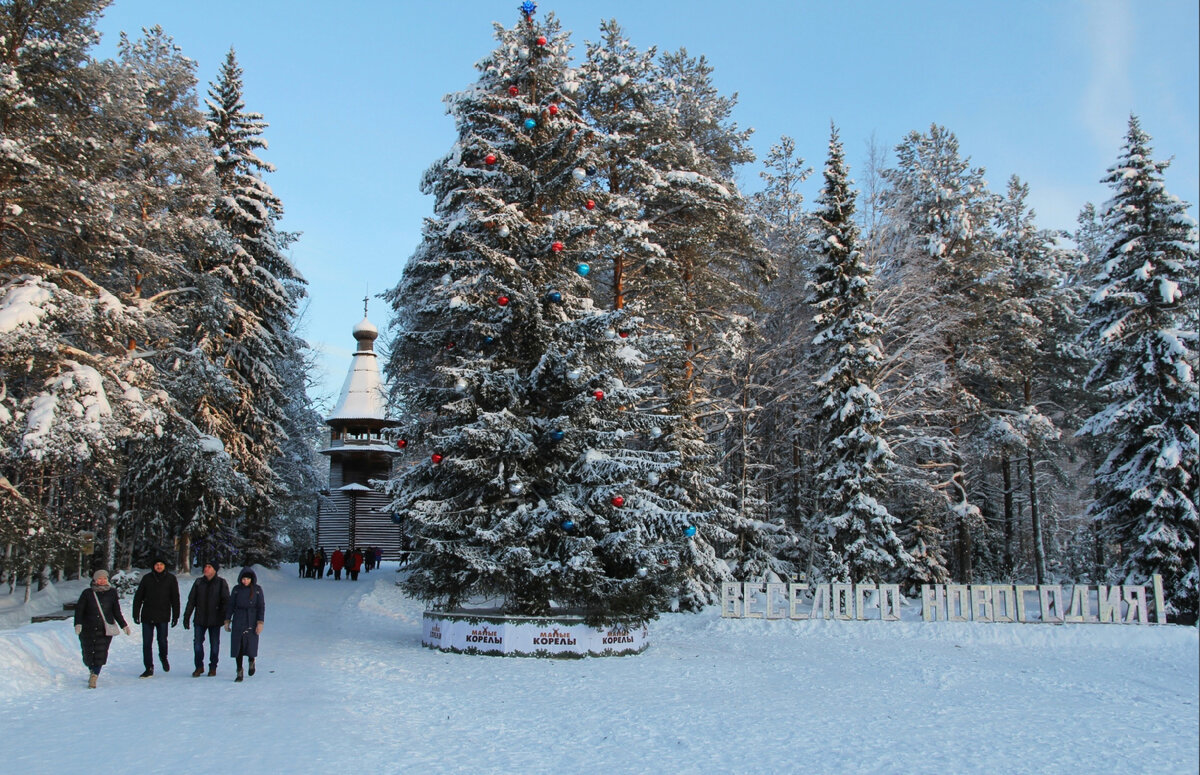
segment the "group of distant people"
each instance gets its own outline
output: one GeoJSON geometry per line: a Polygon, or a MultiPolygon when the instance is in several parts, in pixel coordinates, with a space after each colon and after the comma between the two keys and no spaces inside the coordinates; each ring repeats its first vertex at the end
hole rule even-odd
{"type": "MultiPolygon", "coordinates": [[[[231,635],[231,656],[237,660],[236,682],[243,681],[244,660],[249,659],[248,675],[255,675],[259,641],[265,618],[265,598],[252,568],[242,568],[237,585],[232,592],[224,579],[219,576],[216,561],[204,564],[202,576],[193,583],[182,616],[185,631],[194,622],[194,678],[204,675],[204,642],[208,641],[208,677],[217,675],[221,628],[231,635]]],[[[117,591],[110,584],[107,569],[94,571],[91,586],[82,592],[75,608],[74,629],[80,640],[83,663],[89,670],[88,688],[96,688],[101,668],[106,664],[111,640],[120,630],[132,636],[131,628],[122,614],[117,591]]],[[[151,571],[141,578],[133,599],[133,621],[142,626],[144,671],[140,677],[148,678],[154,675],[153,646],[157,639],[159,661],[164,672],[170,672],[168,656],[168,626],[176,627],[180,613],[180,596],[177,578],[167,571],[165,561],[156,558],[151,571]]]]}
{"type": "Polygon", "coordinates": [[[327,556],[323,547],[305,550],[298,561],[299,577],[320,579],[330,576],[336,580],[341,580],[344,569],[349,580],[357,580],[360,571],[369,572],[380,567],[383,557],[383,550],[379,547],[357,548],[345,552],[339,547],[331,554],[327,556]]]}

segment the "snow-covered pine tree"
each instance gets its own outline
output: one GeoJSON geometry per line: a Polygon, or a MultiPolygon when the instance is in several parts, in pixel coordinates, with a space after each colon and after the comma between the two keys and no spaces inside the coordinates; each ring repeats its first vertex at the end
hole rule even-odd
{"type": "Polygon", "coordinates": [[[600,256],[605,260],[591,272],[596,302],[610,309],[624,309],[629,301],[636,303],[655,283],[669,274],[664,250],[657,240],[645,204],[661,181],[655,159],[665,121],[662,106],[655,100],[658,92],[654,49],[639,53],[614,19],[601,23],[601,42],[587,44],[587,56],[580,69],[579,109],[583,117],[595,131],[596,144],[593,150],[598,163],[596,185],[604,191],[603,206],[608,217],[602,220],[596,233],[600,256]]]}
{"type": "Polygon", "coordinates": [[[764,462],[771,472],[766,484],[772,520],[783,519],[796,541],[785,553],[798,569],[811,576],[813,555],[811,515],[815,514],[811,451],[817,447],[807,394],[815,377],[811,371],[808,353],[812,336],[812,312],[808,305],[794,303],[804,296],[811,277],[810,216],[802,210],[803,196],[799,188],[813,171],[797,153],[793,138],[784,135],[767,153],[760,176],[764,187],[750,199],[761,241],[771,255],[775,269],[773,279],[761,289],[765,309],[757,314],[762,337],[757,356],[764,359],[762,409],[761,430],[764,462]]]}
{"type": "Polygon", "coordinates": [[[218,396],[225,385],[221,365],[208,362],[189,339],[199,312],[219,300],[221,291],[207,286],[201,270],[222,248],[223,234],[208,212],[216,189],[197,106],[195,65],[160,27],[153,27],[134,40],[123,34],[119,42],[119,60],[109,79],[112,96],[101,111],[122,153],[109,173],[119,184],[112,203],[124,222],[123,241],[113,249],[114,264],[133,277],[131,295],[147,312],[151,323],[137,353],[159,369],[159,383],[170,397],[168,412],[154,436],[127,446],[129,462],[121,488],[120,564],[147,563],[153,555],[174,551],[178,568],[188,568],[189,539],[202,526],[237,513],[238,478],[230,468],[230,459],[214,452],[208,428],[197,428],[196,396],[218,396]]]}
{"type": "MultiPolygon", "coordinates": [[[[714,387],[733,372],[732,359],[748,354],[741,336],[752,328],[746,314],[754,296],[741,286],[748,256],[756,258],[745,213],[746,204],[731,179],[733,165],[753,159],[745,133],[727,121],[735,100],[719,96],[711,82],[711,65],[681,52],[653,60],[653,51],[638,53],[614,21],[602,24],[602,42],[590,46],[582,74],[581,105],[598,134],[599,179],[606,190],[606,208],[616,216],[596,236],[603,248],[601,283],[612,282],[602,300],[646,319],[640,346],[654,364],[646,379],[658,384],[664,432],[654,446],[678,452],[685,463],[669,481],[675,497],[695,511],[709,513],[691,550],[682,598],[684,607],[697,607],[715,599],[720,581],[730,576],[729,563],[754,576],[760,575],[772,552],[759,550],[772,541],[758,493],[725,485],[718,463],[721,432],[741,425],[716,421],[737,411],[714,387]]],[[[741,473],[758,471],[757,460],[734,466],[741,473]]]]}
{"type": "Polygon", "coordinates": [[[1014,476],[1014,461],[1022,469],[1025,506],[1029,509],[1034,576],[1038,584],[1046,583],[1050,537],[1046,535],[1043,513],[1054,505],[1050,479],[1038,472],[1040,463],[1062,457],[1059,423],[1082,366],[1075,343],[1078,297],[1069,282],[1071,253],[1056,246],[1057,234],[1036,227],[1034,212],[1026,204],[1030,188],[1013,175],[996,211],[996,249],[1004,282],[992,284],[1006,289],[1006,295],[996,300],[996,313],[991,316],[988,340],[993,368],[978,372],[989,377],[985,410],[990,426],[984,435],[984,446],[999,458],[1003,485],[1004,571],[1014,573],[1016,533],[1014,505],[1019,476],[1014,476]]]}
{"type": "Polygon", "coordinates": [[[1104,178],[1115,194],[1104,209],[1104,223],[1110,241],[1096,289],[1083,312],[1088,322],[1084,334],[1095,362],[1086,382],[1108,398],[1108,404],[1085,423],[1078,433],[1098,436],[1110,449],[1094,476],[1097,497],[1088,513],[1101,524],[1106,540],[1118,549],[1112,574],[1117,581],[1144,584],[1152,573],[1163,574],[1168,614],[1177,619],[1194,622],[1200,602],[1200,572],[1197,567],[1198,517],[1195,499],[1199,458],[1196,420],[1200,407],[1196,375],[1196,330],[1188,327],[1187,305],[1195,303],[1199,273],[1196,224],[1186,213],[1187,205],[1166,191],[1162,174],[1169,162],[1154,160],[1149,136],[1132,115],[1120,158],[1104,178]]]}
{"type": "Polygon", "coordinates": [[[136,228],[116,203],[125,186],[113,173],[124,161],[122,82],[112,64],[88,61],[88,48],[96,41],[95,22],[107,2],[37,3],[22,1],[0,5],[0,136],[0,318],[0,473],[8,483],[0,510],[13,519],[33,518],[18,549],[6,548],[5,555],[26,560],[30,569],[52,561],[63,568],[65,554],[74,554],[78,529],[96,529],[107,548],[100,556],[114,560],[116,510],[127,442],[155,431],[167,402],[155,389],[154,369],[131,352],[155,326],[152,310],[131,291],[138,282],[122,260],[128,231],[136,228]]]}
{"type": "Polygon", "coordinates": [[[855,215],[855,198],[837,131],[832,129],[824,175],[825,181],[815,214],[814,253],[819,257],[807,301],[814,309],[814,357],[818,374],[813,402],[821,435],[817,450],[818,511],[823,552],[822,569],[826,578],[838,581],[889,580],[897,570],[912,563],[896,532],[899,522],[882,502],[893,454],[883,434],[883,412],[874,387],[883,358],[880,348],[881,322],[872,310],[872,272],[861,253],[855,215]]]}
{"type": "Polygon", "coordinates": [[[654,355],[659,378],[664,386],[668,411],[679,418],[665,442],[680,453],[683,463],[674,479],[690,507],[711,512],[702,540],[694,542],[693,570],[683,595],[687,605],[695,607],[714,600],[729,569],[712,561],[711,553],[731,567],[758,575],[779,534],[767,526],[765,513],[742,510],[762,499],[739,499],[721,466],[726,418],[740,414],[728,388],[737,361],[743,360],[756,331],[751,313],[759,304],[758,288],[771,274],[770,260],[755,238],[747,203],[733,179],[737,165],[754,161],[747,130],[740,130],[731,117],[737,97],[720,95],[712,81],[713,68],[704,57],[692,58],[684,49],[662,55],[658,63],[658,100],[664,121],[654,163],[660,181],[644,204],[647,219],[655,225],[655,239],[667,255],[667,274],[654,288],[654,307],[643,311],[648,323],[669,338],[669,345],[654,355]]]}
{"type": "MultiPolygon", "coordinates": [[[[286,371],[292,379],[305,372],[304,348],[291,331],[299,300],[304,295],[303,279],[283,252],[290,236],[279,233],[275,226],[283,212],[282,203],[261,177],[274,167],[258,157],[257,151],[267,146],[262,134],[267,125],[261,114],[247,111],[244,105],[242,71],[231,48],[207,99],[207,132],[214,155],[219,192],[213,207],[213,216],[233,238],[229,259],[211,272],[223,285],[230,302],[218,349],[229,370],[237,398],[231,413],[234,436],[222,439],[252,487],[239,528],[246,562],[273,564],[279,560],[277,515],[285,490],[274,467],[280,461],[290,398],[280,373],[286,371]]],[[[293,403],[293,410],[305,411],[305,406],[293,403]]]]}
{"type": "Polygon", "coordinates": [[[552,14],[535,21],[533,3],[525,3],[519,23],[510,30],[496,24],[497,48],[477,65],[481,77],[471,88],[446,98],[459,132],[453,151],[427,171],[421,188],[435,197],[434,218],[426,222],[424,239],[396,287],[386,294],[394,309],[395,337],[387,369],[412,448],[418,440],[431,456],[402,472],[389,488],[418,550],[406,588],[423,599],[448,607],[497,598],[508,613],[539,615],[560,608],[580,608],[592,622],[645,622],[669,606],[684,571],[681,559],[697,519],[663,490],[679,456],[646,448],[661,431],[658,416],[642,410],[649,390],[630,386],[644,365],[636,345],[639,321],[622,310],[597,309],[584,265],[597,265],[601,250],[593,236],[605,217],[602,190],[587,184],[597,139],[576,111],[576,75],[568,66],[570,42],[552,14]]]}
{"type": "Polygon", "coordinates": [[[996,199],[987,189],[983,170],[960,157],[957,138],[942,126],[933,125],[927,134],[912,131],[896,149],[897,167],[882,172],[889,186],[884,193],[888,231],[878,277],[889,335],[883,349],[897,359],[885,388],[898,416],[892,428],[910,460],[910,471],[938,472],[929,484],[943,494],[946,510],[939,515],[910,513],[906,520],[920,519],[951,528],[954,540],[953,567],[957,579],[971,580],[974,534],[982,528],[982,514],[970,495],[973,484],[966,475],[968,442],[980,419],[980,398],[972,392],[972,379],[987,355],[975,330],[988,323],[987,308],[996,295],[987,287],[996,277],[997,262],[991,231],[996,199]]]}

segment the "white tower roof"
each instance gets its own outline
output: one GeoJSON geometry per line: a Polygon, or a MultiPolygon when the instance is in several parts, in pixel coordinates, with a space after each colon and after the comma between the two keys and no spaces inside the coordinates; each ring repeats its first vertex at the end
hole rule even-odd
{"type": "Polygon", "coordinates": [[[365,419],[386,420],[386,401],[385,392],[373,344],[378,335],[378,328],[365,317],[355,326],[352,332],[358,344],[333,413],[327,418],[327,422],[365,419]]]}

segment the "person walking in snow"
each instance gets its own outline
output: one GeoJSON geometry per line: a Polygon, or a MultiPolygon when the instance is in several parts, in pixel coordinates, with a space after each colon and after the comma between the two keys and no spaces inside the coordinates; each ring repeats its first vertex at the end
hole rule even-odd
{"type": "Polygon", "coordinates": [[[355,549],[349,556],[347,560],[347,569],[350,580],[357,581],[359,573],[362,567],[364,559],[361,550],[355,549]]]}
{"type": "Polygon", "coordinates": [[[305,551],[304,558],[304,565],[305,569],[303,574],[305,578],[309,578],[313,577],[314,554],[315,554],[313,549],[310,548],[305,551]]]}
{"type": "Polygon", "coordinates": [[[314,557],[314,565],[315,577],[318,579],[324,579],[324,570],[327,557],[323,547],[319,547],[314,557]]]}
{"type": "Polygon", "coordinates": [[[121,611],[118,594],[110,585],[108,570],[101,569],[94,572],[91,586],[81,593],[74,610],[74,629],[80,641],[82,660],[89,671],[88,689],[96,688],[99,674],[106,663],[110,644],[113,636],[106,633],[115,625],[123,629],[126,635],[131,635],[131,630],[121,611]]]}
{"type": "Polygon", "coordinates": [[[255,662],[258,651],[259,638],[264,626],[265,603],[262,589],[257,583],[256,575],[251,568],[245,567],[239,575],[239,582],[230,595],[225,622],[225,630],[231,633],[231,655],[237,660],[237,670],[235,682],[243,682],[243,658],[249,658],[248,672],[251,677],[255,674],[255,662]]]}
{"type": "Polygon", "coordinates": [[[206,636],[209,642],[209,676],[215,676],[219,659],[220,632],[230,595],[226,581],[217,574],[218,564],[214,561],[204,564],[203,575],[194,582],[189,594],[184,614],[184,630],[188,629],[194,613],[195,628],[194,635],[195,668],[192,677],[199,677],[204,674],[204,643],[206,636]]]}
{"type": "Polygon", "coordinates": [[[180,609],[180,597],[177,579],[173,574],[166,572],[165,562],[161,559],[155,559],[152,565],[152,571],[141,578],[133,599],[133,620],[135,624],[141,624],[142,630],[144,671],[140,677],[147,678],[154,674],[152,645],[157,634],[159,658],[164,672],[169,672],[168,649],[168,621],[173,628],[178,624],[180,609]]]}
{"type": "Polygon", "coordinates": [[[373,550],[374,557],[373,560],[373,564],[375,569],[379,569],[383,558],[383,551],[380,547],[376,546],[373,550]]]}
{"type": "Polygon", "coordinates": [[[330,568],[334,576],[334,580],[340,580],[343,567],[344,567],[344,554],[339,546],[332,554],[330,562],[330,568]]]}

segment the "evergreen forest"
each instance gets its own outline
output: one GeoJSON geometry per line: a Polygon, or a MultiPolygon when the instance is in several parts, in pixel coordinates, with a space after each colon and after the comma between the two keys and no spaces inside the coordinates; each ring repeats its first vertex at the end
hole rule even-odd
{"type": "MultiPolygon", "coordinates": [[[[705,56],[635,48],[615,20],[578,49],[553,15],[527,2],[478,63],[478,80],[446,98],[457,129],[419,183],[433,204],[420,241],[381,294],[391,310],[385,371],[405,457],[386,487],[415,549],[408,591],[444,607],[495,597],[511,612],[536,615],[569,606],[599,621],[643,622],[668,609],[696,609],[717,599],[721,580],[797,579],[899,583],[909,593],[928,583],[1141,583],[1161,573],[1172,621],[1195,622],[1198,604],[1198,262],[1196,224],[1163,183],[1168,161],[1135,115],[1103,179],[1111,200],[1083,206],[1072,231],[1040,228],[1019,177],[994,186],[949,128],[933,123],[873,150],[865,168],[851,171],[836,124],[825,148],[801,150],[785,135],[759,160],[705,56]],[[823,185],[811,203],[799,191],[815,168],[823,185]],[[736,182],[755,175],[753,194],[736,182]]],[[[244,104],[241,67],[232,48],[212,84],[198,85],[195,65],[160,27],[122,38],[116,59],[95,58],[96,23],[108,0],[2,0],[0,25],[0,575],[9,593],[96,567],[142,567],[155,555],[275,565],[313,542],[315,493],[325,484],[321,417],[310,397],[312,356],[297,330],[309,288],[288,255],[296,235],[279,228],[285,205],[267,183],[267,120],[244,104]]]]}

